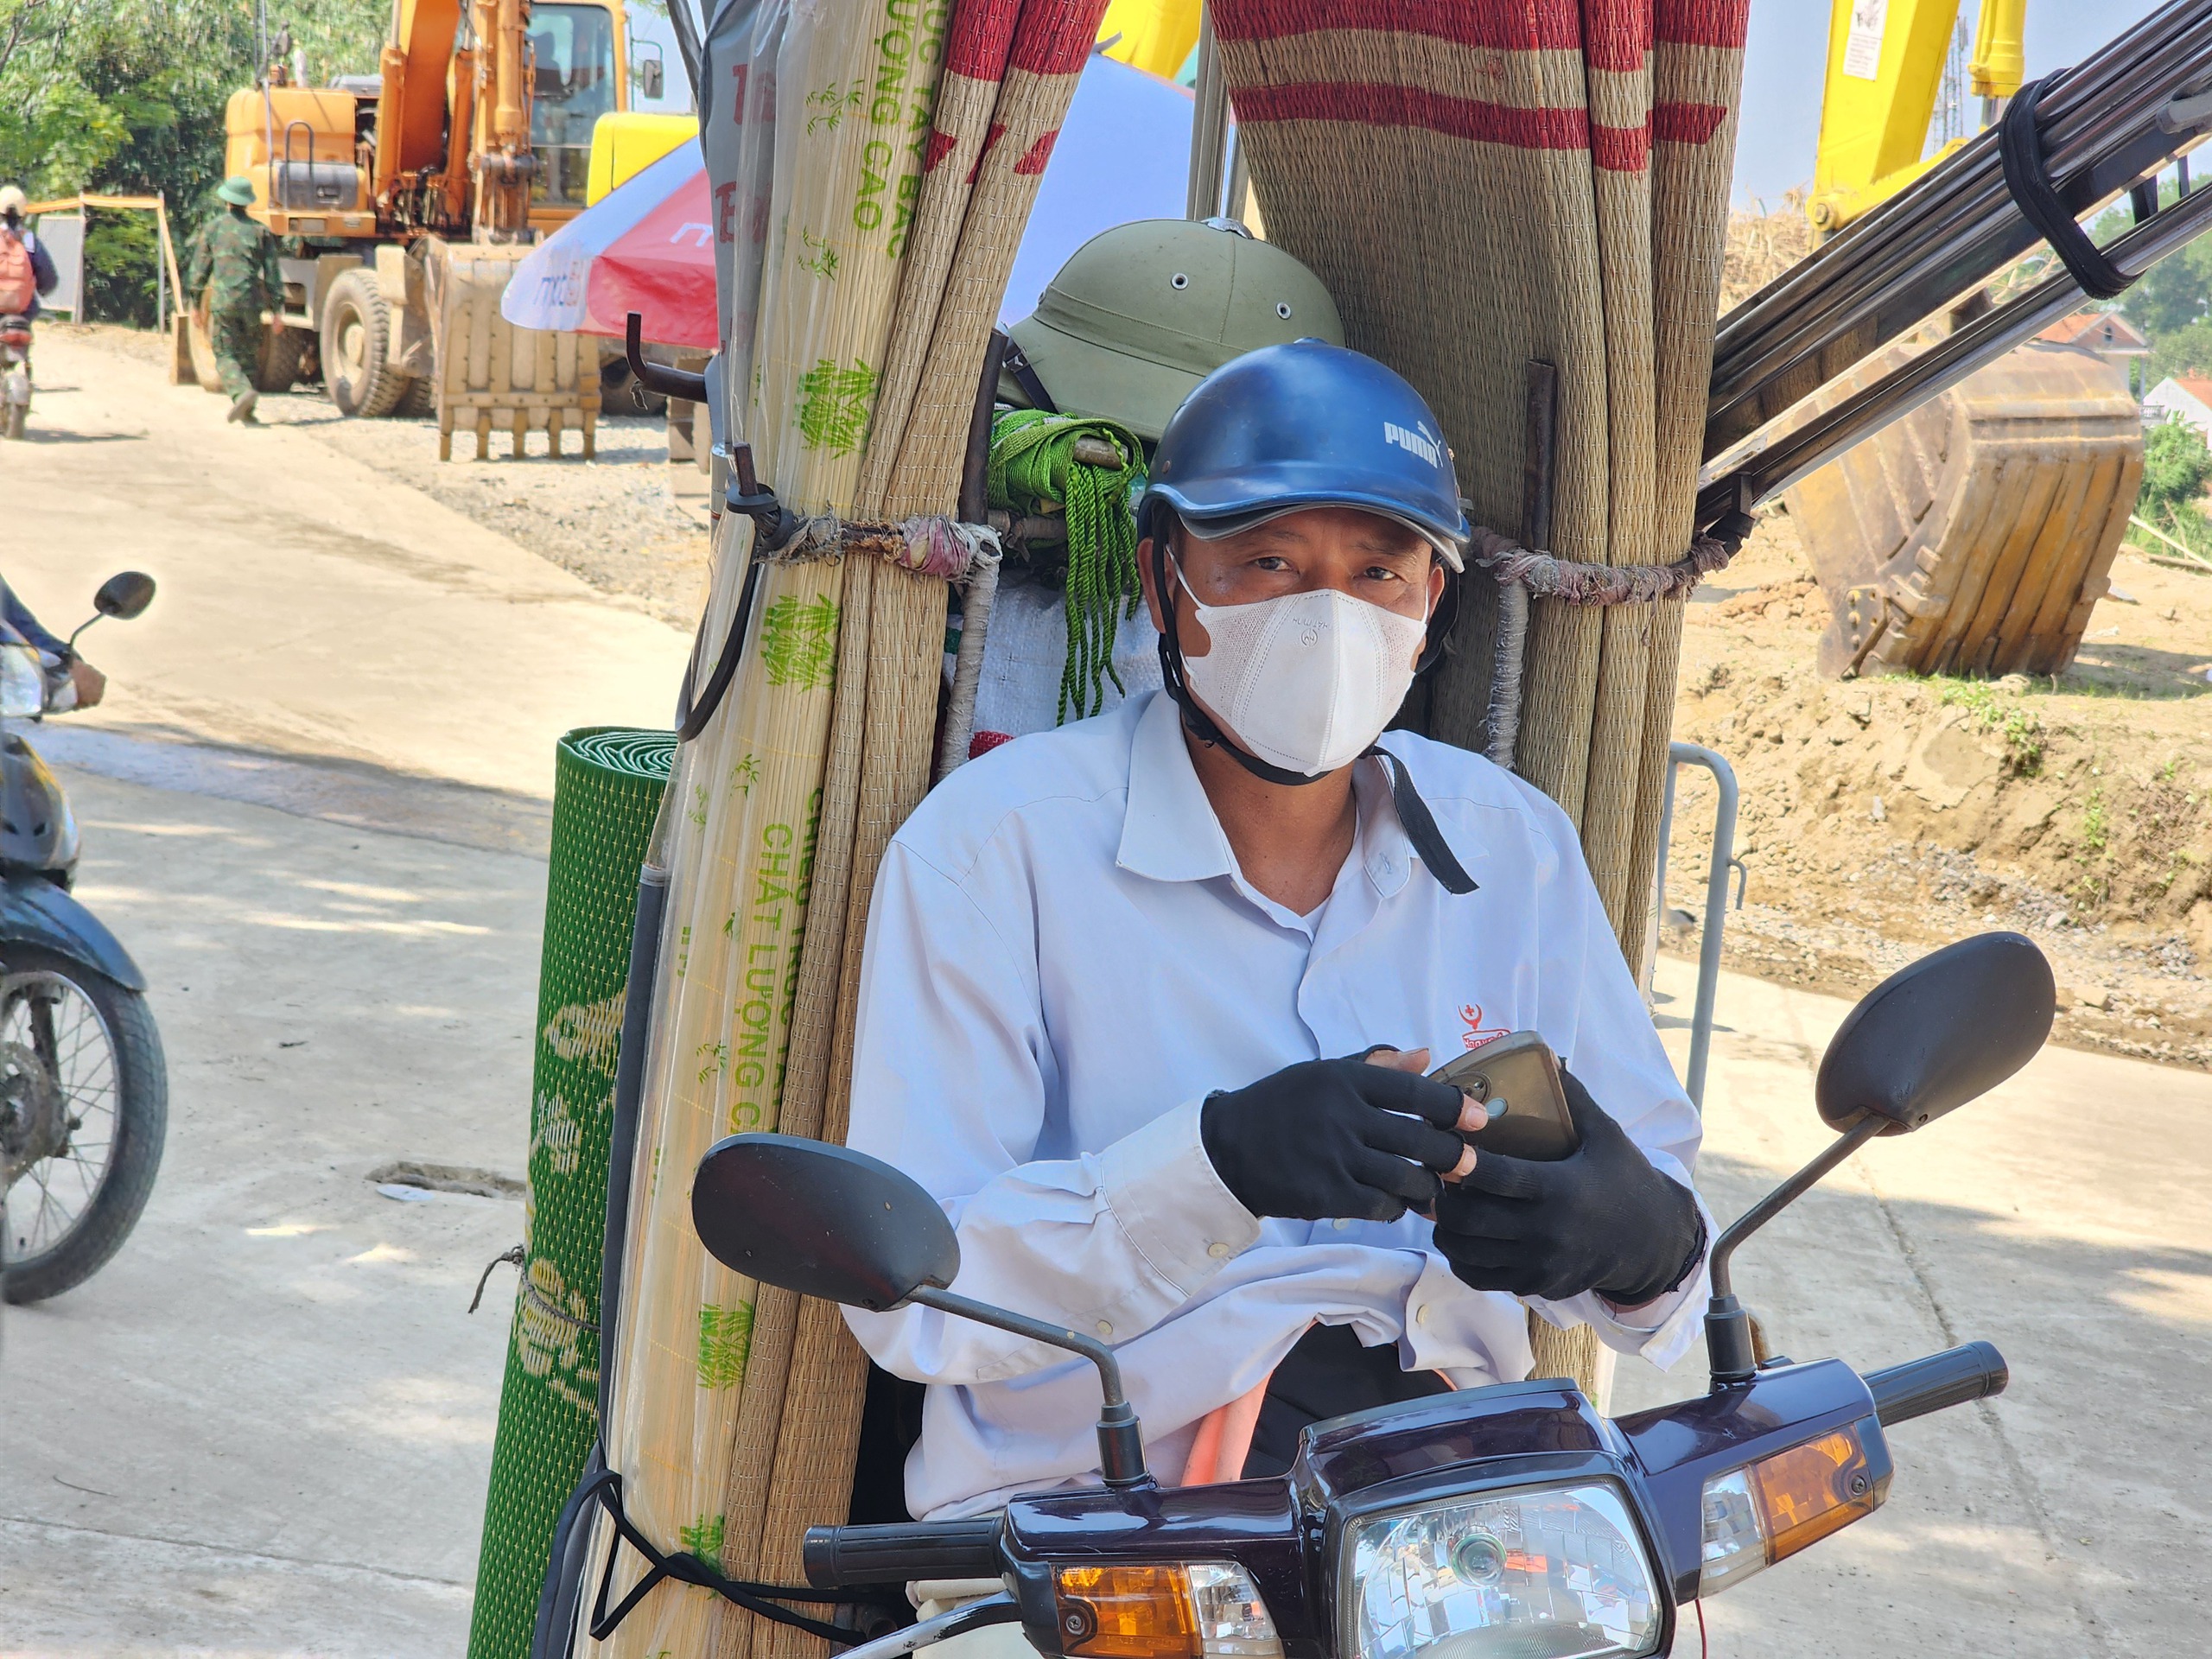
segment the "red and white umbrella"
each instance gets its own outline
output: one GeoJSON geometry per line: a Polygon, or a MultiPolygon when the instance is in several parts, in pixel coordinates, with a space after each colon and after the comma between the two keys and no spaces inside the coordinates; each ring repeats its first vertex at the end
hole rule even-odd
{"type": "Polygon", "coordinates": [[[622,338],[629,313],[639,313],[647,342],[712,353],[719,346],[709,182],[698,143],[694,140],[683,143],[629,180],[549,238],[522,261],[502,296],[502,315],[517,327],[622,338]]]}

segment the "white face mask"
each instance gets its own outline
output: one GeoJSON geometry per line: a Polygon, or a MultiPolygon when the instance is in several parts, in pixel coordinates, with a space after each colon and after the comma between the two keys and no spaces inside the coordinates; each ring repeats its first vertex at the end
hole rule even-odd
{"type": "Polygon", "coordinates": [[[1238,605],[1209,607],[1192,596],[1192,608],[1211,642],[1206,655],[1184,658],[1185,677],[1190,688],[1253,755],[1276,766],[1314,778],[1347,764],[1371,746],[1403,702],[1427,631],[1427,618],[1403,615],[1332,588],[1322,588],[1238,605]]]}

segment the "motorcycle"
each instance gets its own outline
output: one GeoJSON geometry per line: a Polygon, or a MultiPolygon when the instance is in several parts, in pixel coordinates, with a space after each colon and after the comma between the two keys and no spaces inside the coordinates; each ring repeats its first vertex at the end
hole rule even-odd
{"type": "MultiPolygon", "coordinates": [[[[119,941],[71,892],[81,847],[78,827],[60,785],[22,733],[0,723],[0,1300],[17,1305],[47,1299],[80,1284],[115,1254],[142,1214],[160,1164],[166,1129],[167,1079],[160,1035],[144,999],[147,979],[119,941]]],[[[156,583],[142,572],[120,572],[95,594],[95,615],[76,631],[59,662],[13,634],[0,644],[0,722],[34,721],[74,706],[71,667],[76,639],[101,617],[133,620],[151,604],[156,583]]]]}
{"type": "MultiPolygon", "coordinates": [[[[804,1294],[879,1312],[913,1301],[1080,1354],[1096,1368],[1103,1405],[1096,1427],[1103,1485],[1019,1496],[991,1516],[809,1529],[803,1550],[809,1589],[732,1583],[692,1555],[662,1555],[621,1515],[619,1476],[602,1466],[571,1503],[606,1506],[616,1533],[589,1616],[598,1639],[664,1577],[703,1586],[767,1616],[839,1634],[772,1602],[867,1603],[844,1637],[910,1616],[893,1587],[917,1580],[996,1580],[999,1592],[848,1648],[844,1659],[889,1659],[993,1624],[1016,1624],[1039,1655],[1072,1659],[1503,1659],[1534,1655],[1613,1659],[1671,1653],[1683,1611],[1872,1515],[1887,1497],[1895,1466],[1887,1432],[1918,1416],[2002,1392],[2009,1370],[1996,1349],[1981,1341],[1863,1375],[1836,1358],[1799,1363],[1760,1353],[1751,1313],[1732,1290],[1732,1259],[1745,1241],[1872,1137],[1913,1132],[2012,1076],[2044,1045],[2056,1007],[2050,964],[2024,937],[1992,932],[1946,947],[1889,978],[1857,1005],[1828,1046],[1816,1077],[1815,1103],[1836,1141],[1730,1226],[1711,1249],[1706,1395],[1609,1420],[1569,1381],[1534,1380],[1426,1397],[1310,1425],[1287,1476],[1170,1490],[1154,1481],[1112,1349],[1088,1335],[954,1294],[959,1246],[940,1205],[899,1170],[848,1148],[775,1135],[742,1134],[716,1143],[696,1172],[692,1219],[709,1251],[735,1272],[804,1294]],[[621,1543],[644,1554],[650,1567],[610,1612],[607,1604],[621,1543]]],[[[534,1651],[569,1652],[589,1565],[575,1542],[556,1545],[534,1651]]]]}
{"type": "Polygon", "coordinates": [[[22,440],[31,399],[30,348],[32,336],[30,318],[18,315],[0,315],[0,437],[12,441],[22,440]]]}

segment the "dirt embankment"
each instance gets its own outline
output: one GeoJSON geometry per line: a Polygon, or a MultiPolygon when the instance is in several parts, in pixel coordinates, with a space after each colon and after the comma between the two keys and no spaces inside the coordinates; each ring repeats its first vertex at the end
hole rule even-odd
{"type": "MultiPolygon", "coordinates": [[[[1774,515],[1690,608],[1679,683],[1676,734],[1726,756],[1742,785],[1737,847],[1745,869],[1746,906],[1729,914],[1726,957],[1731,967],[1853,995],[1928,949],[1976,931],[2010,927],[2032,936],[2052,958],[2062,988],[2058,1040],[2207,1067],[2212,1061],[2212,825],[2211,579],[2123,554],[2114,569],[2115,594],[2098,605],[2075,667],[2056,679],[1821,681],[1813,671],[1814,645],[1829,618],[1785,515],[1774,515]]],[[[1713,794],[1701,771],[1682,770],[1668,895],[1669,908],[1700,917],[1713,794]]],[[[1673,915],[1669,949],[1694,950],[1693,930],[1673,915]]]]}

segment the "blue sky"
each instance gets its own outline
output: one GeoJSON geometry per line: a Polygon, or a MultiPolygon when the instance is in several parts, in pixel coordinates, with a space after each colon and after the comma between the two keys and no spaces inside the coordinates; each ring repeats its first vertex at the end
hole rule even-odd
{"type": "MultiPolygon", "coordinates": [[[[1757,196],[1771,206],[1785,191],[1812,178],[1829,7],[1820,0],[1752,0],[1735,177],[1738,197],[1757,196]]],[[[2077,62],[2157,8],[2155,0],[2029,0],[2025,45],[2026,73],[2031,79],[2077,62]]],[[[1970,17],[1975,7],[1962,3],[1961,14],[1970,17]]]]}

